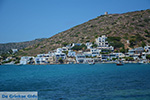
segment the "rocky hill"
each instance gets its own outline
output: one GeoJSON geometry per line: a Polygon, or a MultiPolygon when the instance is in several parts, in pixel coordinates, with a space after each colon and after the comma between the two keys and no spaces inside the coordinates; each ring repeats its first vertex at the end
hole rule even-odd
{"type": "Polygon", "coordinates": [[[36,39],[32,41],[20,42],[16,43],[12,43],[0,44],[0,54],[5,53],[12,49],[22,49],[32,45],[35,44],[39,43],[45,39],[43,38],[39,39],[36,39]]]}
{"type": "Polygon", "coordinates": [[[111,14],[98,16],[98,17],[82,24],[76,26],[70,29],[55,35],[38,43],[37,43],[22,50],[17,54],[20,55],[35,55],[39,53],[47,53],[48,51],[56,49],[57,47],[61,47],[65,44],[70,43],[79,43],[94,42],[97,37],[102,35],[106,35],[111,45],[115,46],[115,50],[119,50],[123,48],[128,49],[140,46],[143,46],[147,44],[150,44],[150,9],[147,10],[144,10],[140,11],[130,12],[122,14],[111,14]]]}

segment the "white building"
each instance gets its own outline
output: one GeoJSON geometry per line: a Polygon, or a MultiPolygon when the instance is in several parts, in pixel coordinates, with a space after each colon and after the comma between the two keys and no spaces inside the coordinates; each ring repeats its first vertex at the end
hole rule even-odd
{"type": "Polygon", "coordinates": [[[144,52],[144,48],[143,47],[139,47],[128,51],[128,53],[129,55],[140,54],[143,52],[144,52]]]}
{"type": "Polygon", "coordinates": [[[107,37],[104,35],[101,36],[103,37],[98,37],[96,40],[96,44],[101,47],[108,47],[109,45],[108,46],[108,41],[106,41],[107,37]]]}
{"type": "Polygon", "coordinates": [[[57,48],[56,53],[62,53],[62,48],[57,48]]]}
{"type": "Polygon", "coordinates": [[[12,53],[14,54],[14,53],[18,52],[18,49],[12,49],[12,53]]]}
{"type": "Polygon", "coordinates": [[[59,58],[62,58],[62,60],[66,59],[66,54],[64,53],[55,53],[55,58],[56,62],[58,62],[59,58]]]}
{"type": "Polygon", "coordinates": [[[68,57],[75,57],[76,56],[76,52],[72,51],[73,50],[68,50],[68,55],[67,53],[68,57]]]}
{"type": "Polygon", "coordinates": [[[86,56],[83,54],[77,54],[76,57],[76,62],[79,63],[85,63],[86,56]]]}
{"type": "Polygon", "coordinates": [[[29,56],[25,56],[21,57],[20,61],[21,62],[19,63],[24,65],[29,63],[31,58],[35,59],[33,58],[35,57],[29,56]]]}
{"type": "Polygon", "coordinates": [[[68,47],[62,47],[62,51],[68,51],[68,47]]]}
{"type": "Polygon", "coordinates": [[[47,54],[38,54],[37,57],[34,58],[35,64],[52,64],[54,61],[54,53],[50,52],[47,54]]]}
{"type": "Polygon", "coordinates": [[[111,53],[114,54],[118,57],[121,58],[125,57],[125,54],[121,53],[111,53]]]}
{"type": "Polygon", "coordinates": [[[92,50],[91,48],[89,52],[84,52],[84,55],[87,56],[91,57],[95,57],[99,56],[100,50],[96,49],[97,48],[92,48],[92,50]]]}
{"type": "Polygon", "coordinates": [[[91,49],[92,47],[92,43],[91,42],[87,42],[85,45],[87,46],[87,49],[91,49]]]}
{"type": "Polygon", "coordinates": [[[150,52],[150,45],[149,47],[148,45],[144,47],[144,50],[148,52],[150,52]]]}
{"type": "Polygon", "coordinates": [[[37,57],[50,57],[52,55],[48,53],[49,54],[38,54],[37,57]]]}
{"type": "Polygon", "coordinates": [[[99,50],[104,49],[108,49],[113,51],[114,49],[114,47],[110,46],[109,45],[107,40],[106,42],[107,37],[105,35],[101,35],[103,36],[97,38],[96,40],[96,44],[99,46],[97,47],[99,50]]]}
{"type": "Polygon", "coordinates": [[[74,43],[71,45],[71,49],[72,48],[75,46],[81,46],[83,44],[81,43],[74,43]]]}

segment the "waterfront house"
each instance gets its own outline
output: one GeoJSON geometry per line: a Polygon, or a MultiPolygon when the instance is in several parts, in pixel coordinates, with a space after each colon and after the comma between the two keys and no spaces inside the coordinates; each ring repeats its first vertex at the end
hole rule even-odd
{"type": "Polygon", "coordinates": [[[96,57],[99,56],[99,52],[100,52],[98,49],[94,48],[89,50],[91,51],[92,54],[92,57],[96,57]]]}
{"type": "Polygon", "coordinates": [[[121,53],[111,53],[116,55],[116,57],[121,58],[125,57],[125,54],[121,53]]]}
{"type": "Polygon", "coordinates": [[[112,60],[114,58],[118,58],[120,57],[116,54],[112,53],[106,55],[109,55],[106,57],[110,60],[112,60]]]}
{"type": "Polygon", "coordinates": [[[107,54],[100,54],[100,56],[99,57],[101,61],[107,61],[107,60],[109,57],[109,55],[107,54]]]}
{"type": "Polygon", "coordinates": [[[85,58],[84,63],[95,62],[94,59],[90,58],[85,58]]]}
{"type": "Polygon", "coordinates": [[[143,47],[139,47],[128,51],[129,56],[130,55],[137,54],[142,54],[140,53],[144,52],[144,48],[143,47]]]}
{"type": "Polygon", "coordinates": [[[33,56],[23,56],[22,58],[21,56],[20,63],[21,64],[25,65],[29,63],[31,59],[35,59],[34,58],[33,56]]]}
{"type": "Polygon", "coordinates": [[[35,64],[53,64],[54,62],[54,57],[52,56],[48,56],[50,57],[36,57],[34,58],[35,64]]]}
{"type": "Polygon", "coordinates": [[[66,54],[64,53],[55,53],[55,55],[54,55],[56,63],[58,63],[58,61],[61,57],[63,61],[64,60],[66,59],[66,54]]]}
{"type": "Polygon", "coordinates": [[[112,54],[101,54],[100,57],[101,61],[107,61],[108,59],[111,60],[114,58],[118,58],[118,56],[115,56],[117,55],[110,53],[112,54]]]}
{"type": "Polygon", "coordinates": [[[67,58],[65,62],[67,64],[75,64],[76,62],[74,58],[67,58]]]}
{"type": "Polygon", "coordinates": [[[122,53],[112,53],[108,54],[101,54],[100,57],[101,61],[105,61],[109,59],[110,60],[112,60],[114,58],[118,59],[119,58],[125,57],[126,56],[122,53]]]}
{"type": "Polygon", "coordinates": [[[79,63],[85,63],[85,58],[87,57],[83,54],[77,54],[76,57],[76,62],[79,63]]]}
{"type": "Polygon", "coordinates": [[[91,50],[87,52],[84,52],[84,55],[87,56],[91,57],[95,57],[99,56],[99,52],[101,52],[97,49],[95,48],[91,48],[93,49],[89,49],[91,50]]]}

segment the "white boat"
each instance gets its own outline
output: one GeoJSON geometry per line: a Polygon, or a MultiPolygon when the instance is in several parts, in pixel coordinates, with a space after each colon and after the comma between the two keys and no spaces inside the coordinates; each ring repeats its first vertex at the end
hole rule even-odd
{"type": "Polygon", "coordinates": [[[90,65],[94,65],[95,64],[94,60],[90,60],[92,61],[88,61],[89,66],[90,65]]]}
{"type": "Polygon", "coordinates": [[[117,62],[116,65],[119,66],[123,65],[123,62],[121,60],[117,62]]]}

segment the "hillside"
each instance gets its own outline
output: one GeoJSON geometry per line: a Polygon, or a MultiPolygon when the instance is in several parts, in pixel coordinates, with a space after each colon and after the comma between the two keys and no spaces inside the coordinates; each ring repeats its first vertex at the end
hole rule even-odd
{"type": "Polygon", "coordinates": [[[112,40],[110,44],[116,47],[114,48],[118,50],[119,50],[122,48],[129,49],[140,46],[143,46],[147,44],[150,44],[150,10],[148,9],[149,10],[144,10],[140,11],[130,12],[122,14],[111,14],[98,16],[97,18],[90,20],[89,21],[74,27],[70,29],[55,35],[38,43],[37,43],[22,50],[17,54],[20,55],[35,55],[39,53],[47,53],[48,51],[56,49],[57,47],[61,47],[66,43],[77,43],[94,42],[97,37],[102,35],[104,34],[109,38],[107,39],[112,40]],[[119,40],[115,40],[114,36],[115,37],[120,39],[119,40]],[[130,43],[128,45],[127,41],[128,39],[130,43]]]}
{"type": "Polygon", "coordinates": [[[36,39],[32,41],[20,42],[16,43],[12,43],[0,44],[0,54],[8,52],[10,49],[22,49],[32,45],[35,44],[39,43],[45,39],[43,38],[39,39],[36,39]]]}

